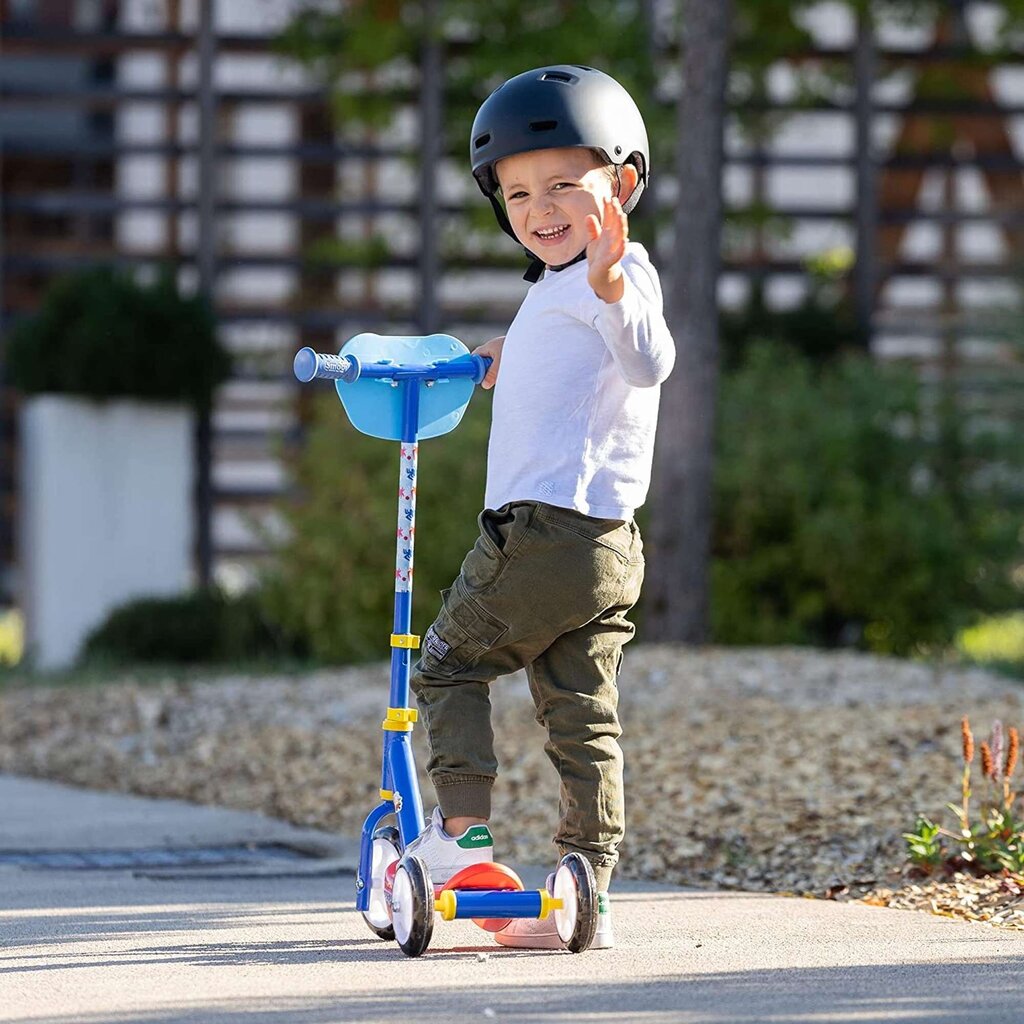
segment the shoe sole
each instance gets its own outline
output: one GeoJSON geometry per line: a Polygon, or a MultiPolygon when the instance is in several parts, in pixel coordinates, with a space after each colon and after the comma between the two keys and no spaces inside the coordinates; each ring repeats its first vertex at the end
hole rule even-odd
{"type": "MultiPolygon", "coordinates": [[[[497,932],[494,936],[497,943],[508,948],[547,949],[564,949],[565,945],[557,934],[536,936],[523,936],[513,935],[502,938],[502,932],[497,932]]],[[[614,948],[614,934],[601,935],[599,931],[588,949],[595,950],[614,948]]]]}

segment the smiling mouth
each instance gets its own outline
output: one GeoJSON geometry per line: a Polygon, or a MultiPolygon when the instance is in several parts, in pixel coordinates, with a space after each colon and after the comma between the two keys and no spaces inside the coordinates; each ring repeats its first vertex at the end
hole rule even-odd
{"type": "Polygon", "coordinates": [[[563,237],[569,230],[569,225],[566,224],[549,228],[536,229],[534,233],[540,238],[547,241],[557,240],[563,237]]]}

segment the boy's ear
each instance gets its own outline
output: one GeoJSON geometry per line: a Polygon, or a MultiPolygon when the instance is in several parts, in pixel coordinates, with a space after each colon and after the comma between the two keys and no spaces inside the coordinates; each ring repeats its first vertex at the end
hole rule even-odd
{"type": "Polygon", "coordinates": [[[636,167],[631,164],[624,164],[619,167],[619,172],[620,186],[617,195],[620,203],[624,204],[632,194],[636,187],[639,181],[639,173],[636,167]]]}

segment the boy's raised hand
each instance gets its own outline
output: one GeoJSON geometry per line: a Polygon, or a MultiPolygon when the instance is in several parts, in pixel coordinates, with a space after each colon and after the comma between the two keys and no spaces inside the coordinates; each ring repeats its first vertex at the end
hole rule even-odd
{"type": "Polygon", "coordinates": [[[620,262],[625,252],[628,239],[628,220],[617,197],[605,201],[603,213],[603,224],[595,214],[586,217],[586,229],[591,241],[587,244],[588,282],[596,295],[604,301],[610,303],[620,301],[624,291],[620,262]]]}
{"type": "Polygon", "coordinates": [[[491,339],[475,348],[472,354],[490,358],[492,361],[480,385],[485,389],[493,388],[496,382],[501,358],[501,353],[504,342],[506,336],[501,336],[491,339]]]}

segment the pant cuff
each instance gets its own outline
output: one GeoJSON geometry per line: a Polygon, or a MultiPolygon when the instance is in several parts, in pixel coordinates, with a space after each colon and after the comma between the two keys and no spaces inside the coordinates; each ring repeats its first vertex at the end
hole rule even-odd
{"type": "Polygon", "coordinates": [[[588,860],[594,872],[597,892],[605,892],[609,890],[613,874],[618,858],[617,854],[600,854],[556,843],[561,857],[571,852],[579,853],[588,860]]]}
{"type": "Polygon", "coordinates": [[[478,777],[470,779],[440,775],[432,778],[441,812],[443,817],[479,817],[489,821],[491,814],[491,793],[493,781],[478,777]]]}
{"type": "Polygon", "coordinates": [[[601,866],[592,863],[595,876],[597,892],[605,892],[609,891],[613,870],[612,866],[601,866]]]}

